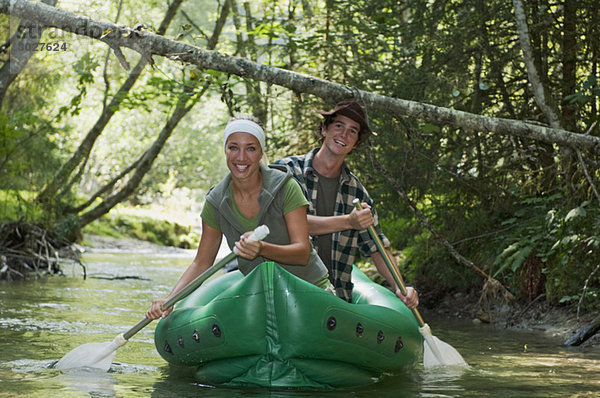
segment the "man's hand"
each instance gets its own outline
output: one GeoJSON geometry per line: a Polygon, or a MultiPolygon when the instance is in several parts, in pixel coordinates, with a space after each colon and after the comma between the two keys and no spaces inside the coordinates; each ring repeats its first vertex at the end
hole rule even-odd
{"type": "Polygon", "coordinates": [[[398,298],[403,302],[404,302],[407,307],[412,310],[418,306],[419,302],[418,294],[416,290],[415,289],[411,287],[407,287],[406,290],[407,295],[403,295],[400,289],[396,289],[395,293],[398,298]]]}
{"type": "Polygon", "coordinates": [[[373,216],[371,212],[371,207],[365,203],[361,203],[362,209],[360,210],[354,208],[348,216],[348,218],[351,228],[357,230],[363,230],[365,229],[374,223],[373,216]]]}

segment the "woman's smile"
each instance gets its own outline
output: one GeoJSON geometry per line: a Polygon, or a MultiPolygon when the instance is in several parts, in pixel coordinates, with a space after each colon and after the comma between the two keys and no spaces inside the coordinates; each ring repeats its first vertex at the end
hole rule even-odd
{"type": "Polygon", "coordinates": [[[228,167],[234,178],[246,178],[254,174],[254,172],[259,170],[259,163],[262,157],[262,150],[258,139],[252,135],[247,133],[239,132],[230,135],[227,140],[225,148],[226,158],[228,167]]]}

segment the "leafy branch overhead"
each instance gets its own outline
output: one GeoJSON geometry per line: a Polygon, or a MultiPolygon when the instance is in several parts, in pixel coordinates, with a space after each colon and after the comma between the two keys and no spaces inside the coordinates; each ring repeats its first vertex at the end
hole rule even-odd
{"type": "Polygon", "coordinates": [[[150,59],[152,55],[159,55],[177,61],[189,63],[203,69],[211,69],[255,80],[274,84],[290,89],[297,93],[305,93],[329,100],[345,98],[353,98],[365,105],[370,109],[384,111],[391,114],[412,117],[440,124],[448,124],[470,131],[482,131],[527,138],[547,143],[575,147],[583,150],[600,151],[600,138],[516,120],[488,117],[462,111],[381,95],[287,70],[260,64],[245,59],[207,50],[157,35],[145,29],[134,30],[128,27],[95,20],[80,16],[32,0],[0,0],[0,12],[25,19],[32,20],[41,25],[56,28],[79,35],[90,37],[104,42],[114,50],[123,66],[129,67],[120,49],[123,47],[132,49],[150,59]]]}

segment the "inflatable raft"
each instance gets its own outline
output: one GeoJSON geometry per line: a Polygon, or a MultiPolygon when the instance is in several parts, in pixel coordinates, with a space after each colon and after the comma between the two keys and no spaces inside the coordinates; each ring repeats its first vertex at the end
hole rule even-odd
{"type": "Polygon", "coordinates": [[[373,282],[356,267],[353,271],[354,303],[348,303],[325,291],[296,277],[274,263],[266,261],[245,277],[238,271],[231,272],[208,281],[175,307],[169,316],[158,323],[155,332],[155,344],[160,355],[170,364],[195,367],[195,378],[201,383],[215,385],[281,388],[315,388],[322,389],[357,386],[376,382],[384,374],[397,372],[414,366],[420,359],[423,348],[423,340],[411,311],[387,289],[373,282]]]}

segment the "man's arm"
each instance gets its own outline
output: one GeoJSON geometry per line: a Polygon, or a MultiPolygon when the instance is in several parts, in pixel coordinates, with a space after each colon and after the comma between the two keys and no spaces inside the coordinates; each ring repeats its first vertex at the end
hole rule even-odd
{"type": "Polygon", "coordinates": [[[349,215],[333,216],[323,216],[307,215],[308,222],[309,226],[309,235],[313,236],[320,235],[329,234],[343,230],[350,229],[350,225],[348,219],[349,215]]]}
{"type": "MultiPolygon", "coordinates": [[[[419,302],[417,291],[411,287],[406,286],[406,295],[403,295],[396,283],[382,256],[379,252],[371,253],[371,257],[378,271],[387,281],[393,288],[393,290],[397,297],[406,304],[409,309],[413,309],[417,307],[419,302]]],[[[387,248],[385,250],[392,262],[392,266],[397,268],[397,263],[396,259],[387,248]]]]}
{"type": "Polygon", "coordinates": [[[325,216],[307,215],[309,226],[309,235],[313,236],[333,233],[350,229],[362,230],[373,224],[373,216],[370,208],[367,204],[363,204],[363,209],[359,210],[353,209],[350,214],[335,216],[325,216]]]}

